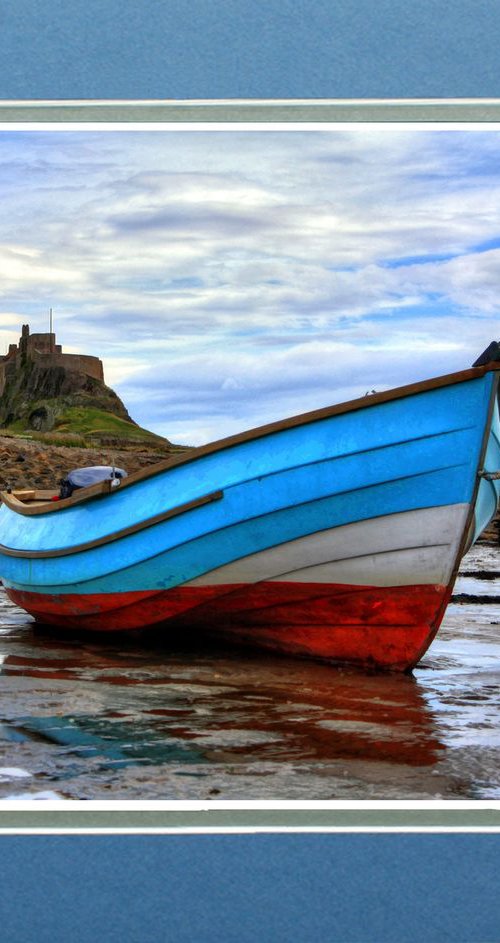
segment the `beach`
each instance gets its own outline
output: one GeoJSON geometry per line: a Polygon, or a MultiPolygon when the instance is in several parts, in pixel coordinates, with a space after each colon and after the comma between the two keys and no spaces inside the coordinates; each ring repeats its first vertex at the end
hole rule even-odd
{"type": "Polygon", "coordinates": [[[195,635],[171,641],[162,629],[134,635],[78,636],[36,625],[1,592],[0,613],[1,700],[0,799],[58,799],[161,800],[260,799],[264,800],[485,799],[500,798],[500,552],[494,527],[464,558],[451,603],[437,637],[412,675],[369,672],[220,646],[195,635]]]}

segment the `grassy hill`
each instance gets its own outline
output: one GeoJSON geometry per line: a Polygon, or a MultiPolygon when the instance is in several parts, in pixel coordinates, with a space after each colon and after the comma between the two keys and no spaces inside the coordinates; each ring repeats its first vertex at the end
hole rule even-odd
{"type": "Polygon", "coordinates": [[[119,444],[121,448],[139,446],[162,450],[167,447],[169,451],[176,448],[167,440],[145,429],[132,422],[96,406],[69,405],[57,412],[52,428],[48,431],[34,429],[25,419],[17,419],[1,431],[3,435],[28,438],[51,444],[84,447],[93,447],[100,444],[105,445],[119,444]]]}
{"type": "Polygon", "coordinates": [[[125,406],[116,393],[101,380],[61,366],[35,362],[28,358],[19,365],[11,365],[0,401],[0,434],[38,440],[49,444],[88,447],[147,448],[168,452],[182,448],[173,446],[168,440],[141,427],[132,420],[125,406]]]}

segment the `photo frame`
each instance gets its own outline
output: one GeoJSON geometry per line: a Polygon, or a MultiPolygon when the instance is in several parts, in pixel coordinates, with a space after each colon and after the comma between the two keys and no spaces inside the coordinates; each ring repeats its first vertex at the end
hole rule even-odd
{"type": "MultiPolygon", "coordinates": [[[[177,940],[198,938],[246,941],[259,937],[279,942],[293,938],[305,941],[323,935],[347,941],[418,940],[423,926],[428,943],[450,938],[468,943],[495,939],[499,920],[495,893],[498,859],[499,801],[468,803],[406,803],[350,804],[342,808],[320,803],[241,804],[213,802],[207,809],[176,803],[174,807],[140,808],[128,805],[108,811],[105,803],[72,803],[71,810],[32,803],[1,804],[0,823],[4,854],[3,884],[5,924],[13,939],[42,926],[40,940],[64,939],[78,925],[78,939],[84,943],[108,919],[104,939],[140,939],[142,932],[153,936],[170,924],[177,940]],[[129,904],[134,888],[140,888],[141,903],[129,904]],[[331,885],[338,887],[332,903],[331,885]],[[380,905],[390,894],[391,905],[380,905]]],[[[37,85],[29,82],[29,48],[24,49],[25,70],[17,86],[21,91],[13,95],[12,73],[0,109],[0,121],[13,128],[33,123],[44,128],[70,122],[81,128],[88,122],[150,123],[299,122],[307,126],[339,122],[444,123],[486,128],[500,121],[500,100],[484,97],[489,61],[478,41],[460,37],[459,18],[451,30],[453,48],[441,86],[443,98],[414,97],[419,77],[428,63],[426,47],[412,73],[417,75],[412,91],[402,55],[396,56],[398,65],[372,101],[347,95],[333,98],[330,77],[325,69],[303,99],[244,100],[222,101],[213,95],[214,82],[202,83],[205,101],[108,99],[106,92],[109,69],[101,54],[90,55],[81,74],[83,85],[94,67],[99,73],[104,95],[84,100],[65,97],[65,56],[53,63],[51,88],[58,91],[54,99],[37,99],[37,85]],[[457,54],[469,42],[469,98],[463,98],[463,65],[457,54]],[[386,93],[395,89],[399,70],[401,99],[386,93]],[[459,89],[451,98],[450,87],[459,89]]],[[[374,44],[371,63],[385,63],[392,52],[387,40],[374,44]]],[[[20,4],[25,21],[42,16],[41,3],[20,4]]],[[[435,11],[428,3],[423,15],[429,31],[435,11]]],[[[11,44],[9,65],[19,50],[20,33],[11,44]]],[[[462,3],[462,24],[471,29],[462,3]]],[[[288,89],[295,88],[289,62],[288,89]]],[[[359,39],[359,23],[352,28],[359,39]]]]}

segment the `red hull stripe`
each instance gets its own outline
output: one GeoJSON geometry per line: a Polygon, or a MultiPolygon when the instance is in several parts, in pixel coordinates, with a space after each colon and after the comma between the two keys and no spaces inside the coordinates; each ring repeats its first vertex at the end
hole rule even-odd
{"type": "Polygon", "coordinates": [[[42,594],[6,589],[10,598],[40,621],[71,629],[110,631],[135,629],[169,621],[172,630],[187,625],[199,627],[224,638],[267,647],[281,652],[298,653],[331,660],[405,668],[415,664],[430,642],[438,628],[450,594],[444,585],[429,585],[390,587],[375,587],[275,582],[262,582],[252,585],[185,586],[155,593],[141,592],[83,595],[70,594],[56,595],[42,594]]]}

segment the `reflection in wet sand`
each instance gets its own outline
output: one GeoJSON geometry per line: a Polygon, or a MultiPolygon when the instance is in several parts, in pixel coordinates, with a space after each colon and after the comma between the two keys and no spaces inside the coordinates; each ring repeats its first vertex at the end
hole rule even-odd
{"type": "Polygon", "coordinates": [[[0,690],[3,722],[0,732],[0,798],[50,793],[67,798],[153,799],[208,798],[284,799],[490,797],[500,795],[499,676],[498,606],[452,606],[440,635],[413,677],[357,671],[270,655],[210,647],[194,637],[172,651],[158,633],[141,637],[61,637],[32,623],[2,595],[0,599],[0,690]]]}
{"type": "Polygon", "coordinates": [[[113,648],[66,643],[33,629],[23,637],[23,653],[4,655],[2,677],[50,682],[67,681],[77,693],[79,684],[98,686],[101,704],[99,713],[74,712],[60,716],[45,712],[42,698],[34,715],[20,713],[8,723],[17,738],[34,738],[72,749],[79,756],[97,755],[114,764],[130,764],[246,762],[253,759],[272,762],[311,761],[320,762],[356,758],[422,766],[433,764],[440,748],[429,709],[414,679],[399,675],[371,675],[305,662],[201,648],[184,649],[174,654],[149,640],[148,648],[130,646],[124,639],[120,653],[113,648]]]}

